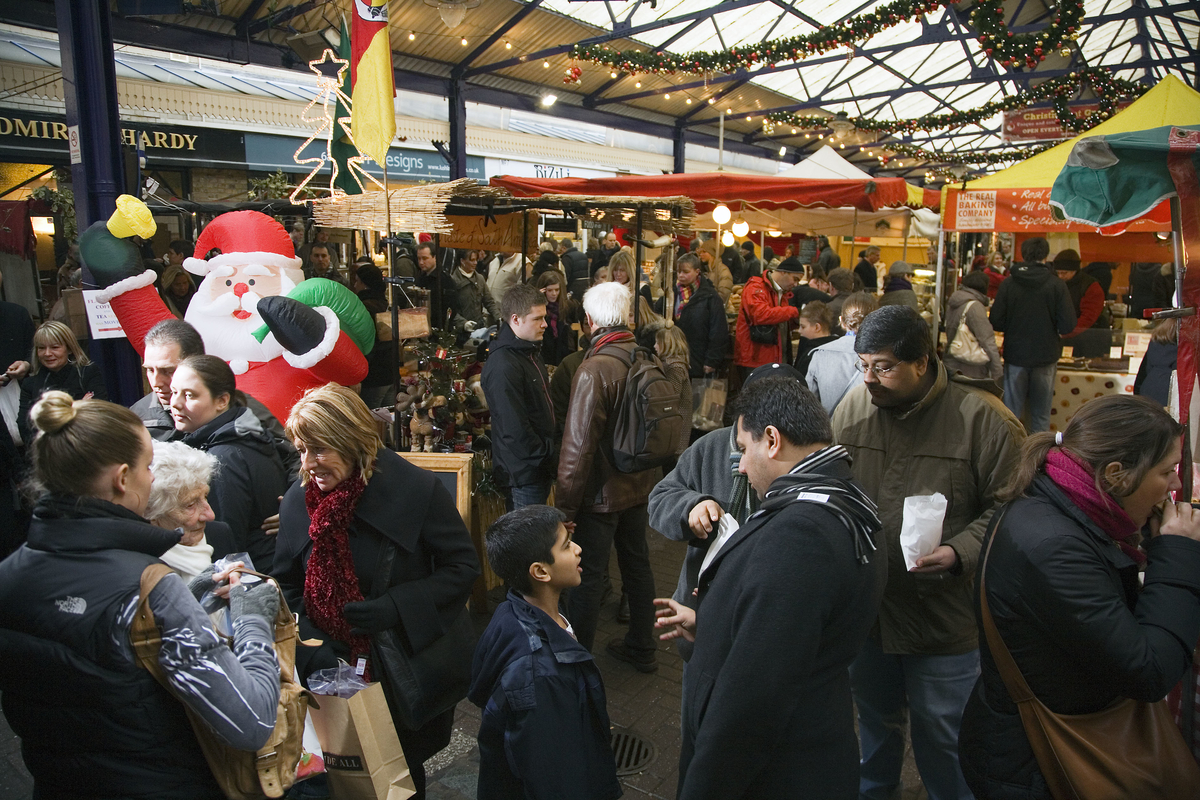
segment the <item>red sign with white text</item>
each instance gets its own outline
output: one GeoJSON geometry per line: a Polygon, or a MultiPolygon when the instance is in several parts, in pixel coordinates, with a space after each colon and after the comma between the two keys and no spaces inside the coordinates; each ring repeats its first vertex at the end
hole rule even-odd
{"type": "MultiPolygon", "coordinates": [[[[1067,139],[1077,135],[1064,129],[1059,122],[1056,111],[1051,107],[1039,107],[1003,112],[1002,137],[1007,141],[1051,141],[1067,139]]],[[[1100,108],[1097,102],[1070,104],[1070,110],[1078,116],[1096,112],[1100,108]]],[[[1124,101],[1118,104],[1117,111],[1127,107],[1131,101],[1124,101]]]]}
{"type": "MultiPolygon", "coordinates": [[[[1051,193],[1051,187],[1019,189],[965,190],[951,187],[947,191],[943,220],[945,230],[962,231],[1042,232],[1054,231],[1073,232],[1096,232],[1095,226],[1056,220],[1052,217],[1049,201],[1051,193]]],[[[1163,223],[1144,217],[1127,224],[1125,231],[1167,231],[1171,229],[1169,221],[1163,223]]]]}

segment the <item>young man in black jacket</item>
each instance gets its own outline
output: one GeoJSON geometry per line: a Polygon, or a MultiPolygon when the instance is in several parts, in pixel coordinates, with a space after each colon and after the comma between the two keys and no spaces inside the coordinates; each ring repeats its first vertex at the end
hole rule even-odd
{"type": "Polygon", "coordinates": [[[555,419],[550,397],[548,377],[540,356],[546,313],[545,296],[529,284],[520,283],[508,290],[501,301],[501,312],[505,324],[492,345],[481,376],[481,383],[491,414],[494,467],[497,484],[505,488],[507,510],[545,503],[556,470],[554,441],[555,419]]]}

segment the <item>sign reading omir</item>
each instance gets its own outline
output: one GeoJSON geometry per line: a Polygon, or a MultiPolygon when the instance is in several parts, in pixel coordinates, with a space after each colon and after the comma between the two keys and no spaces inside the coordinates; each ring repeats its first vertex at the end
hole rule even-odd
{"type": "MultiPolygon", "coordinates": [[[[192,134],[158,131],[140,131],[124,127],[121,132],[123,144],[135,147],[140,145],[145,149],[156,148],[195,151],[198,135],[192,134]]],[[[4,117],[0,117],[0,135],[11,135],[42,139],[55,139],[68,140],[68,131],[65,122],[4,117]]]]}

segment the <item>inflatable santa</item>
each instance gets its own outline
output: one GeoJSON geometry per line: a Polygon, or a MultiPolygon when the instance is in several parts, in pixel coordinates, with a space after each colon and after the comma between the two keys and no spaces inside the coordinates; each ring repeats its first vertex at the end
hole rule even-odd
{"type": "MultiPolygon", "coordinates": [[[[238,388],[262,402],[281,422],[286,420],[293,404],[307,389],[333,382],[353,386],[367,375],[366,355],[373,348],[375,331],[371,317],[352,291],[332,281],[317,278],[305,280],[290,237],[281,224],[265,214],[250,210],[229,212],[217,217],[201,232],[192,258],[185,259],[184,268],[203,279],[184,317],[202,335],[207,353],[227,360],[236,376],[238,388]]],[[[109,303],[140,357],[144,351],[144,335],[157,323],[172,316],[154,287],[155,271],[142,269],[142,259],[130,236],[151,237],[156,227],[149,209],[140,200],[124,194],[117,200],[117,210],[107,222],[96,222],[80,236],[80,253],[102,290],[99,300],[109,303]]]]}

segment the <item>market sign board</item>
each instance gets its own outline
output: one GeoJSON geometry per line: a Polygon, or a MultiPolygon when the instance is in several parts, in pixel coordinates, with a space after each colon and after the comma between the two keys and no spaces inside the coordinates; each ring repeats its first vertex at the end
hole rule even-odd
{"type": "Polygon", "coordinates": [[[446,215],[454,228],[453,233],[440,235],[439,246],[469,249],[479,249],[512,253],[524,251],[528,255],[536,254],[538,247],[538,216],[536,211],[527,211],[524,218],[521,213],[504,214],[493,216],[462,216],[446,215]],[[525,238],[524,249],[521,242],[524,234],[525,238]]]}
{"type": "MultiPolygon", "coordinates": [[[[1076,133],[1068,131],[1061,126],[1056,112],[1053,107],[1043,106],[1003,112],[1002,138],[1008,142],[1029,141],[1056,141],[1072,138],[1076,133]]],[[[1079,117],[1099,110],[1099,104],[1095,102],[1089,103],[1074,103],[1069,106],[1071,112],[1079,117]]],[[[1121,101],[1117,107],[1118,111],[1130,105],[1131,101],[1121,101]]]]}
{"type": "MultiPolygon", "coordinates": [[[[297,159],[321,159],[326,153],[326,144],[324,140],[307,141],[303,138],[253,133],[245,133],[246,167],[251,170],[273,172],[279,169],[286,173],[308,174],[316,162],[298,163],[297,159]]],[[[430,181],[439,182],[451,180],[449,163],[436,151],[420,150],[409,148],[393,147],[387,152],[388,180],[408,182],[430,181]]],[[[467,156],[467,177],[483,181],[485,170],[483,157],[467,156]]],[[[367,159],[363,168],[382,182],[383,170],[375,161],[367,159]]],[[[331,168],[324,164],[317,174],[327,175],[331,168]]]]}
{"type": "MultiPolygon", "coordinates": [[[[949,187],[946,193],[946,204],[943,216],[943,225],[946,230],[963,231],[1036,232],[1093,232],[1097,229],[1093,226],[1056,220],[1052,217],[1049,203],[1051,187],[1018,189],[1002,188],[987,190],[974,190],[949,187]]],[[[1143,218],[1130,223],[1126,229],[1130,231],[1159,231],[1170,230],[1170,225],[1143,218]]]]}
{"type": "MultiPolygon", "coordinates": [[[[150,166],[166,166],[245,167],[242,133],[223,129],[153,125],[122,120],[120,130],[121,144],[144,150],[150,166]]],[[[64,117],[28,113],[5,109],[0,111],[0,157],[20,161],[32,159],[39,163],[79,163],[82,157],[82,138],[89,134],[78,126],[68,126],[64,117]]]]}

